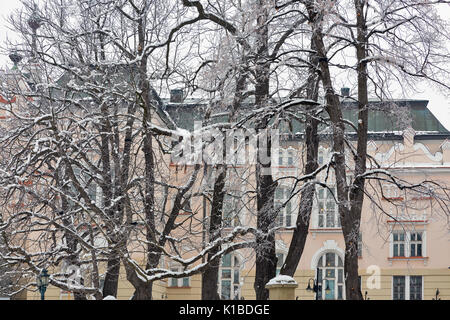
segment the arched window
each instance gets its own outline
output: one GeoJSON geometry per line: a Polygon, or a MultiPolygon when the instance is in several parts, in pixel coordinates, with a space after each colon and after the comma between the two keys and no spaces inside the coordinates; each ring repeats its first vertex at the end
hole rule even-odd
{"type": "Polygon", "coordinates": [[[341,257],[337,253],[333,252],[327,252],[322,255],[318,261],[317,267],[318,271],[318,280],[322,290],[318,292],[319,299],[328,300],[340,300],[344,299],[345,292],[344,287],[344,270],[343,261],[341,257]]]}
{"type": "Polygon", "coordinates": [[[236,254],[229,253],[222,256],[221,266],[219,274],[219,292],[221,300],[236,300],[240,299],[240,279],[241,263],[239,259],[236,254]]]}

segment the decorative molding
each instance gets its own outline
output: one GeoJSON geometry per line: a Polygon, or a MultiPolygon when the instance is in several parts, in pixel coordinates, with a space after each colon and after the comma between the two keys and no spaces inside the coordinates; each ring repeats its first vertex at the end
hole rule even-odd
{"type": "Polygon", "coordinates": [[[341,227],[337,227],[335,228],[311,228],[310,230],[311,232],[324,233],[340,233],[342,232],[342,228],[341,227]]]}
{"type": "MultiPolygon", "coordinates": [[[[309,231],[311,234],[313,239],[315,239],[317,234],[324,233],[342,233],[342,228],[340,227],[338,228],[313,228],[309,229],[309,231]]],[[[317,216],[317,213],[316,214],[317,216]]]]}
{"type": "Polygon", "coordinates": [[[331,147],[327,148],[322,145],[319,145],[318,151],[322,151],[326,153],[329,153],[332,149],[331,147]]]}
{"type": "Polygon", "coordinates": [[[315,270],[317,266],[319,260],[322,255],[328,252],[333,252],[338,254],[343,261],[345,256],[345,251],[339,247],[336,241],[334,240],[325,240],[327,241],[323,242],[323,246],[314,254],[311,260],[311,270],[315,270]]]}
{"type": "Polygon", "coordinates": [[[442,151],[446,150],[450,150],[450,141],[447,137],[440,146],[440,148],[442,151]]]}
{"type": "Polygon", "coordinates": [[[370,151],[375,151],[378,147],[375,141],[371,140],[367,143],[367,150],[370,151]]]}
{"type": "MultiPolygon", "coordinates": [[[[405,145],[401,143],[396,143],[385,153],[376,153],[374,157],[378,161],[383,162],[387,162],[396,151],[400,153],[405,150],[405,145]]],[[[437,152],[433,155],[425,145],[421,143],[414,143],[412,146],[413,150],[416,151],[420,149],[424,155],[434,162],[441,162],[443,158],[443,152],[437,152]]],[[[450,140],[444,146],[445,140],[441,147],[450,148],[450,140]]],[[[422,163],[412,163],[409,165],[416,166],[419,164],[424,164],[422,163]]],[[[399,166],[405,166],[407,163],[400,163],[399,166]]],[[[433,163],[427,164],[432,165],[433,163]]]]}
{"type": "Polygon", "coordinates": [[[443,157],[443,154],[440,152],[436,152],[435,155],[431,154],[431,153],[427,147],[421,143],[415,143],[413,147],[415,152],[416,151],[419,149],[421,149],[426,156],[431,160],[436,162],[441,161],[442,161],[443,157]]]}
{"type": "Polygon", "coordinates": [[[376,153],[374,157],[375,157],[376,160],[382,162],[386,162],[392,155],[396,150],[402,151],[406,148],[405,147],[402,143],[395,143],[390,149],[390,150],[385,153],[376,153]]]}
{"type": "Polygon", "coordinates": [[[414,137],[416,134],[415,130],[411,127],[408,127],[408,128],[404,130],[402,134],[404,141],[404,145],[408,147],[411,147],[414,143],[414,137]]]}

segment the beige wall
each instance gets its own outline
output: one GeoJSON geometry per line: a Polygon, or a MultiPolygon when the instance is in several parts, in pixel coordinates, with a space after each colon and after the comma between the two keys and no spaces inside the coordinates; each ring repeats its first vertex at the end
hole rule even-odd
{"type": "MultiPolygon", "coordinates": [[[[392,299],[392,275],[423,275],[424,299],[430,300],[438,287],[440,291],[442,299],[450,299],[450,253],[449,246],[450,236],[448,218],[440,208],[437,202],[429,199],[409,200],[414,202],[416,214],[425,215],[422,222],[395,224],[388,222],[391,218],[387,217],[366,198],[364,203],[361,229],[363,237],[363,255],[359,262],[363,294],[367,290],[369,299],[392,299]],[[389,249],[390,245],[389,237],[392,230],[401,228],[412,230],[422,230],[426,232],[426,256],[422,259],[390,259],[389,249]],[[377,265],[380,269],[381,289],[368,289],[366,282],[368,276],[367,267],[377,265]]],[[[371,155],[378,159],[383,168],[388,168],[409,182],[417,182],[426,179],[437,182],[441,186],[450,185],[450,142],[441,140],[415,141],[405,139],[405,141],[370,141],[368,150],[371,155]]],[[[314,266],[310,265],[315,255],[322,250],[327,250],[325,243],[333,243],[337,249],[344,250],[345,248],[341,230],[315,230],[312,225],[302,257],[294,278],[299,283],[295,293],[300,299],[314,299],[314,294],[305,290],[309,279],[315,276],[314,266]]],[[[158,281],[154,284],[154,299],[161,299],[185,299],[201,299],[201,275],[193,275],[190,280],[190,286],[186,288],[176,288],[168,287],[168,280],[158,281]]],[[[241,295],[246,299],[254,299],[255,295],[253,287],[254,277],[254,257],[247,251],[243,256],[247,257],[241,273],[242,282],[241,295]]],[[[192,167],[180,168],[169,166],[162,173],[171,175],[171,183],[180,184],[188,177],[192,167]]],[[[300,176],[303,165],[302,157],[304,153],[299,144],[291,142],[289,144],[298,150],[298,160],[294,168],[281,168],[280,176],[287,173],[300,176]]],[[[132,286],[126,279],[125,275],[121,274],[118,299],[129,299],[133,292],[132,286]]],[[[50,286],[46,294],[46,299],[71,299],[71,295],[61,295],[61,289],[50,286]]],[[[278,242],[288,248],[293,231],[280,231],[277,235],[278,242]]],[[[389,212],[396,214],[395,206],[387,201],[379,198],[380,205],[389,212]]],[[[201,198],[197,198],[192,205],[199,216],[203,213],[201,198]]],[[[246,212],[245,224],[254,224],[255,216],[250,212],[246,212]]],[[[28,291],[27,299],[40,299],[39,292],[28,291]]],[[[202,179],[192,188],[198,191],[202,179]]],[[[246,173],[252,178],[251,167],[246,173]]],[[[247,184],[252,185],[254,181],[250,178],[247,184]]],[[[201,231],[200,223],[195,230],[201,231]]],[[[199,243],[200,235],[194,242],[199,243]]],[[[140,255],[136,253],[135,258],[139,259],[140,255]]],[[[193,255],[194,251],[185,256],[193,255]]],[[[402,204],[398,200],[395,204],[402,204]]],[[[168,159],[164,163],[170,163],[168,159]]]]}

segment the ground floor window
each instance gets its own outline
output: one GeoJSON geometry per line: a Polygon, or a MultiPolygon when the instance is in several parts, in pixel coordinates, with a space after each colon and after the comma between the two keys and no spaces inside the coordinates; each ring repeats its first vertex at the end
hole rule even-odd
{"type": "Polygon", "coordinates": [[[393,300],[422,300],[423,279],[422,276],[393,276],[393,285],[392,294],[393,300]]]}
{"type": "Polygon", "coordinates": [[[344,299],[345,294],[344,289],[344,273],[343,260],[337,253],[333,252],[327,252],[321,256],[318,262],[317,269],[318,267],[318,280],[321,285],[321,290],[318,294],[320,299],[327,300],[340,300],[344,299]]]}
{"type": "MultiPolygon", "coordinates": [[[[189,277],[182,277],[180,278],[170,278],[169,282],[169,286],[172,287],[189,287],[190,285],[189,281],[189,277]]],[[[171,271],[176,272],[182,272],[183,270],[184,269],[180,266],[174,266],[170,268],[171,271]]]]}
{"type": "Polygon", "coordinates": [[[221,266],[219,274],[219,292],[221,300],[236,300],[240,299],[240,276],[241,264],[239,258],[234,254],[225,254],[222,258],[221,266]]]}
{"type": "Polygon", "coordinates": [[[422,276],[410,276],[410,292],[409,297],[410,295],[410,300],[422,300],[422,276]]]}

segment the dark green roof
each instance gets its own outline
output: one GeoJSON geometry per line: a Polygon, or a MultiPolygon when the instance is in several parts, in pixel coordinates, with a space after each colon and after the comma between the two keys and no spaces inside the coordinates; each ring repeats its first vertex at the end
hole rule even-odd
{"type": "MultiPolygon", "coordinates": [[[[113,95],[118,92],[123,93],[129,90],[134,93],[137,87],[138,75],[138,71],[136,65],[132,64],[104,65],[90,65],[79,67],[83,78],[77,77],[72,73],[66,72],[56,81],[56,85],[53,88],[53,94],[57,97],[61,97],[73,88],[79,86],[81,91],[72,91],[71,96],[72,99],[89,99],[95,95],[96,90],[95,83],[107,88],[115,87],[111,94],[113,95]],[[91,91],[91,94],[85,91],[91,91]]],[[[167,114],[164,110],[164,106],[163,102],[155,90],[152,87],[149,94],[151,99],[154,103],[156,112],[158,115],[170,129],[175,129],[167,114]]]]}
{"type": "MultiPolygon", "coordinates": [[[[410,125],[418,134],[422,133],[450,133],[430,111],[427,107],[429,101],[425,100],[392,100],[387,102],[374,101],[370,101],[369,122],[368,132],[389,132],[402,131],[410,125]]],[[[357,118],[358,114],[356,108],[356,103],[344,103],[344,117],[349,120],[354,124],[357,124],[357,118]]]]}
{"type": "MultiPolygon", "coordinates": [[[[369,134],[386,136],[386,132],[390,136],[399,134],[410,125],[415,130],[417,135],[450,135],[450,133],[430,111],[427,107],[428,100],[403,100],[378,101],[374,100],[370,101],[369,108],[369,134]]],[[[165,109],[177,125],[182,128],[193,131],[194,121],[200,121],[204,120],[207,105],[199,101],[190,101],[183,103],[166,103],[165,109]]],[[[349,100],[342,101],[344,118],[350,121],[356,126],[357,124],[357,106],[356,102],[349,100]]],[[[291,120],[291,126],[288,130],[294,135],[303,133],[304,125],[296,120],[291,120]]],[[[212,123],[223,122],[227,122],[227,116],[222,116],[213,119],[212,123]]],[[[350,134],[355,131],[348,124],[347,130],[350,134]]],[[[221,110],[214,110],[211,114],[220,113],[221,110]]]]}

